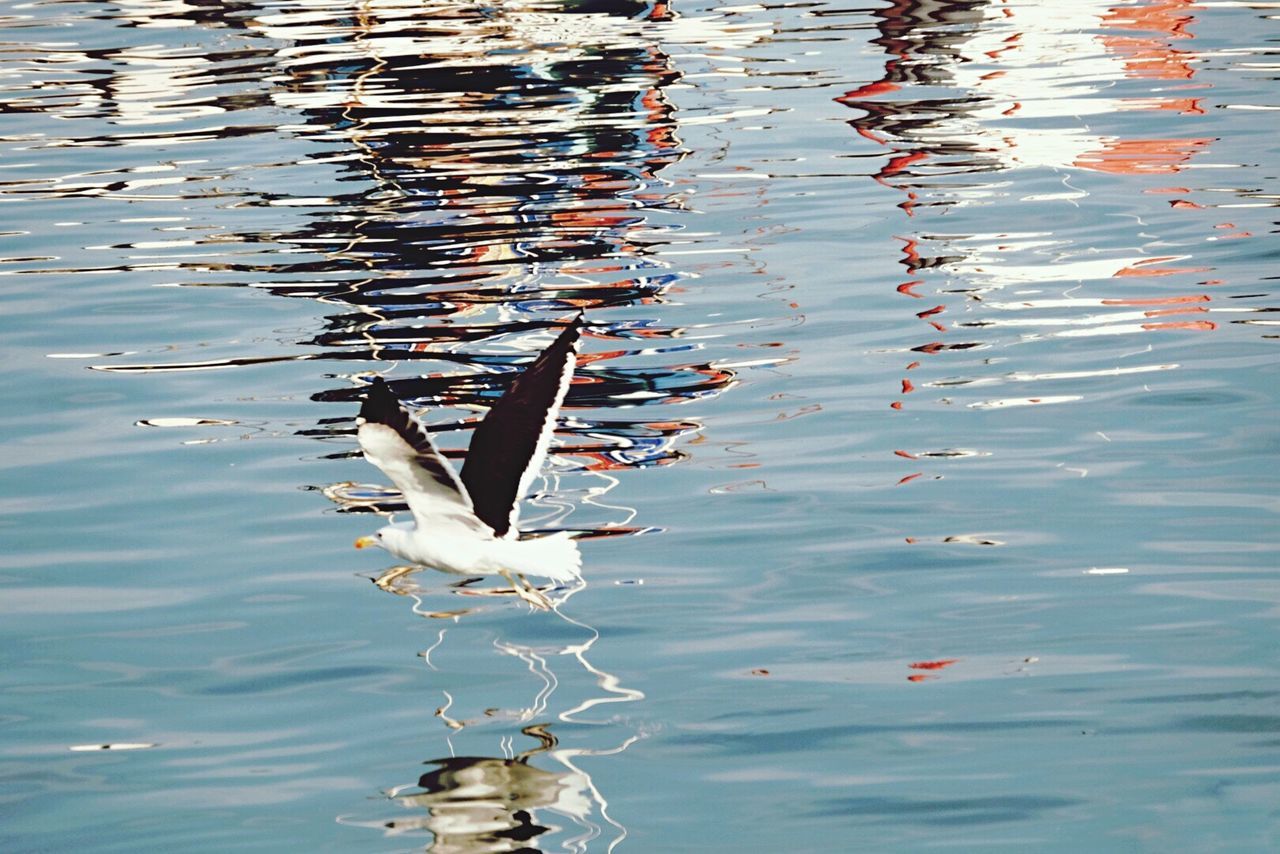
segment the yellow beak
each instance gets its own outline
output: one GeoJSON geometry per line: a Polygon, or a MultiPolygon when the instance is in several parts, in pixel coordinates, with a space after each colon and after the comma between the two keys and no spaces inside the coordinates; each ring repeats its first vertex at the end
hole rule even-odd
{"type": "Polygon", "coordinates": [[[360,549],[378,545],[378,540],[372,536],[363,536],[354,541],[354,547],[360,549]]]}

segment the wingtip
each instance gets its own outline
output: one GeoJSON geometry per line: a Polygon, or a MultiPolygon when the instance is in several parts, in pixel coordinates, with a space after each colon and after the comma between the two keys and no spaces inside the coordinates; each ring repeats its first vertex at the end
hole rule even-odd
{"type": "Polygon", "coordinates": [[[393,416],[401,411],[402,407],[399,400],[391,390],[389,384],[379,375],[367,386],[357,418],[357,423],[377,423],[386,424],[391,423],[393,416]]]}
{"type": "Polygon", "coordinates": [[[584,327],[585,319],[585,314],[584,310],[580,309],[568,320],[563,322],[565,326],[558,337],[563,340],[567,340],[576,348],[579,338],[584,327]]]}

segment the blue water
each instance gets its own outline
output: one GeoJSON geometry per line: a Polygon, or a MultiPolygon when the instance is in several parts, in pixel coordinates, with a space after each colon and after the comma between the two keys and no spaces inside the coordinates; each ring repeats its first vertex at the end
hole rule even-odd
{"type": "Polygon", "coordinates": [[[1280,14],[1269,4],[1160,0],[649,5],[621,0],[542,3],[44,1],[0,8],[0,330],[4,342],[0,587],[0,849],[18,851],[991,851],[1260,851],[1280,846],[1280,610],[1276,318],[1280,14]],[[400,507],[353,437],[360,384],[383,374],[458,458],[476,419],[567,316],[583,309],[589,329],[550,465],[522,517],[527,528],[578,532],[586,577],[551,614],[432,571],[397,572],[391,556],[350,547],[400,507]]]}

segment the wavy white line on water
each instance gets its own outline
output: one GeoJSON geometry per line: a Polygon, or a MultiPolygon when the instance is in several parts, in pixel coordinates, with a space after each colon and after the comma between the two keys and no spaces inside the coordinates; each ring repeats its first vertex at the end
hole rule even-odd
{"type": "Polygon", "coordinates": [[[1084,398],[1080,395],[1061,395],[1057,396],[1048,396],[1029,398],[1014,398],[984,401],[968,404],[968,408],[983,409],[1008,408],[1026,406],[1056,404],[1077,401],[1084,398]]]}
{"type": "Polygon", "coordinates": [[[1059,379],[1074,379],[1118,376],[1172,370],[1180,367],[1177,363],[1123,368],[1119,367],[1099,370],[1037,373],[1015,372],[995,377],[976,378],[971,380],[958,380],[950,379],[925,383],[925,387],[949,387],[958,385],[973,386],[997,385],[1007,382],[1023,382],[1059,379]]]}
{"type": "Polygon", "coordinates": [[[135,743],[121,742],[119,743],[85,744],[68,746],[70,751],[83,752],[111,750],[116,751],[149,749],[159,746],[154,743],[135,743]]]}

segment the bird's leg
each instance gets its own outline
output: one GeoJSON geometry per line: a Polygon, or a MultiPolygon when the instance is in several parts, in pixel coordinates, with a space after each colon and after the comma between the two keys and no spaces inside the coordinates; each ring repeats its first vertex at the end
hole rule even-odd
{"type": "Polygon", "coordinates": [[[529,602],[536,608],[540,610],[553,610],[553,604],[550,599],[546,596],[537,588],[529,584],[519,596],[529,602]]]}
{"type": "Polygon", "coordinates": [[[550,610],[552,606],[550,600],[535,588],[531,587],[521,574],[519,583],[509,570],[503,569],[499,573],[512,584],[513,592],[536,609],[541,610],[550,610]]]}
{"type": "MultiPolygon", "coordinates": [[[[549,602],[547,598],[540,587],[529,581],[523,573],[516,573],[516,577],[525,587],[527,591],[541,597],[549,602]]],[[[547,588],[552,590],[552,587],[547,588]]]]}
{"type": "MultiPolygon", "coordinates": [[[[553,604],[540,587],[527,580],[526,576],[522,573],[517,573],[517,577],[525,586],[527,591],[545,604],[547,610],[553,609],[553,604]]],[[[547,589],[553,589],[553,586],[547,589]]]]}

